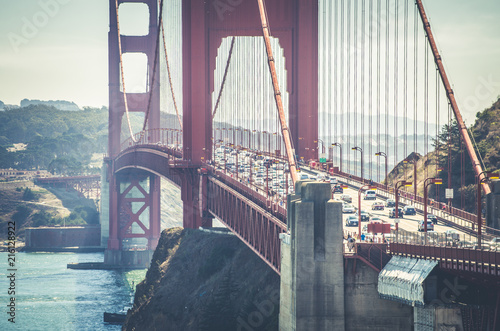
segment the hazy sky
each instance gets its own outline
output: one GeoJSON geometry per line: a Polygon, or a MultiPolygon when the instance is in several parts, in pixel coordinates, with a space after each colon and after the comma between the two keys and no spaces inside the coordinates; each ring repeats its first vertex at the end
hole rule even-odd
{"type": "MultiPolygon", "coordinates": [[[[18,105],[22,98],[50,100],[60,99],[74,101],[80,106],[100,106],[108,104],[107,47],[108,17],[108,0],[0,0],[0,99],[6,103],[18,105]]],[[[500,93],[500,0],[428,0],[424,2],[444,62],[464,116],[470,125],[476,112],[490,105],[500,93]]]]}

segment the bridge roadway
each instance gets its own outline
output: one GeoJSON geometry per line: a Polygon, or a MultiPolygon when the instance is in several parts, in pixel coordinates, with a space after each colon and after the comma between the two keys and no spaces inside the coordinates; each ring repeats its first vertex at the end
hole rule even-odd
{"type": "MultiPolygon", "coordinates": [[[[217,161],[220,157],[216,157],[216,162],[204,165],[208,170],[208,202],[206,210],[229,228],[279,274],[280,270],[280,247],[279,234],[286,231],[286,206],[282,198],[276,194],[268,198],[264,185],[250,185],[249,180],[244,178],[244,173],[231,173],[226,167],[229,163],[222,166],[217,161]]],[[[496,277],[500,276],[500,251],[496,252],[496,246],[491,249],[486,245],[480,250],[473,246],[476,240],[473,235],[473,218],[468,219],[455,216],[430,206],[429,212],[438,215],[439,221],[434,234],[430,232],[426,236],[416,232],[417,222],[421,216],[404,216],[400,224],[400,229],[397,233],[396,241],[391,240],[391,244],[378,253],[426,258],[438,260],[442,268],[476,272],[491,275],[496,277]],[[458,244],[442,234],[450,229],[450,224],[454,229],[461,231],[461,237],[458,244]],[[440,238],[435,236],[441,234],[440,238]]],[[[129,162],[119,161],[125,168],[129,167],[125,163],[130,163],[132,168],[140,158],[144,169],[150,167],[146,161],[147,150],[152,144],[148,142],[147,146],[133,146],[123,151],[123,155],[128,155],[129,162]],[[136,158],[133,150],[142,151],[144,157],[136,158]]],[[[167,159],[162,165],[172,168],[190,166],[180,159],[181,155],[170,156],[166,154],[174,154],[169,147],[156,143],[153,148],[155,157],[160,157],[157,151],[161,148],[165,153],[167,159]]],[[[342,173],[334,175],[343,183],[347,185],[355,203],[357,196],[357,189],[362,185],[356,179],[342,173]]],[[[391,193],[382,189],[383,185],[378,184],[379,201],[394,197],[391,193]]],[[[373,211],[374,216],[382,216],[383,220],[388,220],[387,211],[379,212],[373,211]]],[[[363,208],[369,210],[372,201],[363,201],[363,208]]],[[[318,174],[317,170],[302,167],[303,171],[318,174]]],[[[413,203],[418,211],[423,209],[420,202],[413,203]]],[[[411,201],[401,197],[401,204],[411,201]]],[[[383,261],[379,261],[378,270],[384,266],[383,261]]],[[[250,158],[240,158],[243,163],[250,158]]]]}

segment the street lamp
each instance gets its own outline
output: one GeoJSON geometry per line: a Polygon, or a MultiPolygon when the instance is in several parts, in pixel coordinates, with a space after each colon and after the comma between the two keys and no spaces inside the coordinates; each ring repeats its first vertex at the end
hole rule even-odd
{"type": "Polygon", "coordinates": [[[376,189],[376,186],[369,185],[365,185],[361,187],[360,188],[358,191],[358,224],[359,238],[361,238],[361,192],[367,189],[369,190],[376,189]]]}
{"type": "Polygon", "coordinates": [[[362,148],[355,146],[357,147],[353,147],[352,150],[357,151],[359,151],[361,155],[361,172],[360,170],[362,182],[364,182],[363,171],[363,152],[362,148]]]}
{"type": "Polygon", "coordinates": [[[398,192],[399,188],[403,187],[404,186],[412,186],[412,182],[407,181],[403,180],[401,180],[397,182],[395,186],[395,219],[398,219],[399,217],[398,204],[399,206],[399,196],[398,192]]]}
{"type": "Polygon", "coordinates": [[[342,145],[339,143],[332,143],[331,147],[336,146],[340,148],[340,172],[342,172],[342,145]]]}
{"type": "Polygon", "coordinates": [[[428,193],[428,186],[431,184],[441,185],[442,183],[442,179],[438,177],[434,178],[428,178],[424,180],[424,232],[427,233],[427,211],[428,193]]]}
{"type": "Polygon", "coordinates": [[[386,192],[388,189],[388,171],[387,154],[381,151],[374,154],[377,156],[383,156],[385,159],[385,180],[386,192]]]}
{"type": "Polygon", "coordinates": [[[477,181],[478,185],[477,190],[477,211],[478,241],[478,245],[481,249],[481,235],[482,221],[481,210],[482,212],[481,203],[481,184],[486,181],[489,180],[494,179],[498,179],[500,178],[499,173],[493,173],[484,171],[480,173],[479,173],[477,177],[477,181]],[[480,178],[482,174],[485,174],[484,178],[480,178]]]}
{"type": "Polygon", "coordinates": [[[413,181],[415,183],[414,188],[414,199],[416,199],[417,193],[417,161],[416,159],[410,160],[406,159],[402,162],[407,163],[412,163],[413,165],[414,170],[413,181]]]}

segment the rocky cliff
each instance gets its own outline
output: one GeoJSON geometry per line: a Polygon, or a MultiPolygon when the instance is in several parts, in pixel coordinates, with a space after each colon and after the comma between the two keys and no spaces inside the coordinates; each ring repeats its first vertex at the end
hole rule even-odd
{"type": "Polygon", "coordinates": [[[252,251],[235,236],[229,233],[210,233],[199,230],[172,228],[163,231],[144,281],[137,286],[133,309],[128,314],[123,330],[278,330],[279,296],[279,276],[252,251]]]}

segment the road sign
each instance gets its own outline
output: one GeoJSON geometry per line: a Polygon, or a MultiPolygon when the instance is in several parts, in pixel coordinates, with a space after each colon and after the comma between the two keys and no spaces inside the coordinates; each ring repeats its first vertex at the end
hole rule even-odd
{"type": "Polygon", "coordinates": [[[319,162],[322,163],[326,163],[326,154],[322,153],[321,153],[319,158],[319,162]]]}
{"type": "Polygon", "coordinates": [[[445,189],[445,198],[448,199],[453,199],[453,189],[447,189],[449,188],[445,189]]]}

